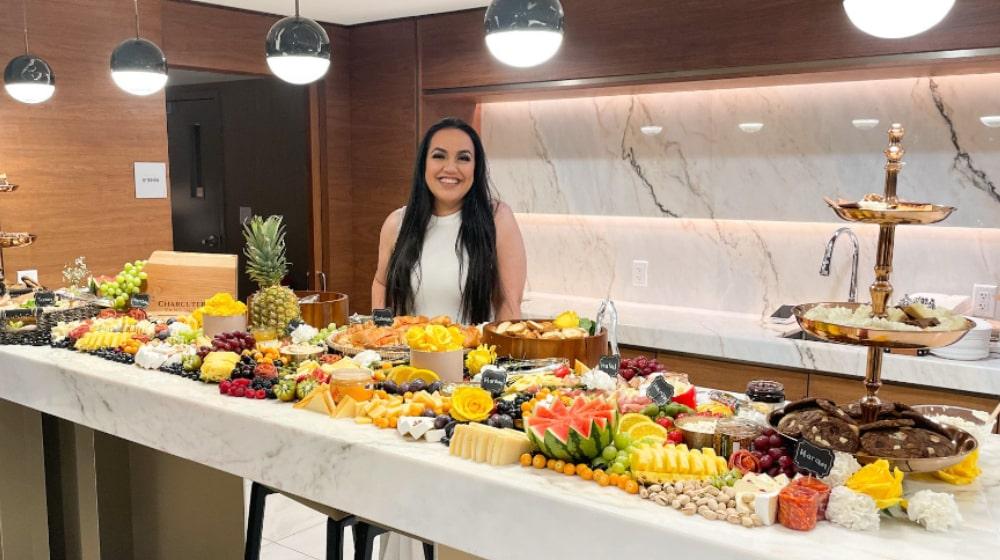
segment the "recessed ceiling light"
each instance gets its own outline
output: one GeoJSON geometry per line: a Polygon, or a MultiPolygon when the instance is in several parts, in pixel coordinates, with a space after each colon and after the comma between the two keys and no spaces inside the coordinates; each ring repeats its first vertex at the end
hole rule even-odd
{"type": "Polygon", "coordinates": [[[651,136],[657,135],[661,133],[663,129],[663,126],[653,125],[645,125],[640,128],[641,132],[646,135],[651,136]]]}
{"type": "Polygon", "coordinates": [[[989,115],[980,117],[982,124],[988,127],[992,128],[996,128],[1000,127],[1000,115],[989,115]]]}
{"type": "Polygon", "coordinates": [[[760,131],[764,128],[764,124],[759,122],[747,122],[743,123],[739,123],[738,126],[741,131],[751,134],[756,133],[760,131]]]}
{"type": "Polygon", "coordinates": [[[861,130],[869,130],[873,128],[878,125],[880,121],[877,119],[853,119],[851,122],[854,128],[861,130]]]}

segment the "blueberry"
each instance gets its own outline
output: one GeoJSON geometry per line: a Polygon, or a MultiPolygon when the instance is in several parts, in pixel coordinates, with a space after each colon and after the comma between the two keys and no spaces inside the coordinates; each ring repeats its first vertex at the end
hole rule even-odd
{"type": "Polygon", "coordinates": [[[434,429],[444,429],[452,419],[449,415],[444,414],[436,416],[434,424],[434,429]]]}
{"type": "Polygon", "coordinates": [[[426,390],[430,393],[435,393],[441,390],[443,385],[441,381],[435,381],[428,386],[426,390]]]}
{"type": "Polygon", "coordinates": [[[409,383],[408,391],[415,393],[425,389],[427,384],[421,379],[417,379],[409,383]]]}
{"type": "Polygon", "coordinates": [[[399,387],[393,380],[388,380],[383,383],[382,388],[386,393],[391,394],[399,394],[399,387]]]}
{"type": "Polygon", "coordinates": [[[458,423],[457,421],[450,421],[444,428],[446,437],[450,439],[452,437],[454,430],[458,423]]]}
{"type": "Polygon", "coordinates": [[[436,415],[432,409],[425,409],[422,414],[424,417],[435,418],[436,415]]]}
{"type": "Polygon", "coordinates": [[[494,427],[503,428],[514,428],[514,420],[510,415],[506,414],[496,414],[491,417],[491,420],[496,419],[494,427]]]}

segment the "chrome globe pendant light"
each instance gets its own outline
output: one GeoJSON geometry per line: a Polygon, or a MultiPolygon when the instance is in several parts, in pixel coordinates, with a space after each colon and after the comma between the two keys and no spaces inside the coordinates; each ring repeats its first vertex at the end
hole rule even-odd
{"type": "Polygon", "coordinates": [[[23,103],[34,104],[41,103],[51,98],[55,90],[55,79],[53,71],[47,62],[41,58],[31,54],[29,49],[26,0],[22,2],[23,14],[25,53],[12,59],[7,65],[4,72],[4,82],[7,93],[16,100],[23,103]]]}
{"type": "Polygon", "coordinates": [[[138,0],[133,0],[135,20],[136,36],[125,40],[118,45],[111,54],[110,63],[112,78],[117,86],[128,93],[143,96],[150,95],[159,91],[167,84],[167,63],[163,52],[155,43],[140,37],[138,0]]]}
{"type": "Polygon", "coordinates": [[[281,19],[270,28],[265,41],[266,59],[270,70],[283,81],[298,85],[308,84],[322,78],[327,72],[330,66],[331,52],[330,39],[324,28],[314,20],[299,16],[299,0],[295,0],[295,15],[281,19]]]}
{"type": "Polygon", "coordinates": [[[522,68],[536,66],[550,59],[559,49],[563,40],[564,22],[564,13],[559,0],[493,0],[487,10],[485,18],[486,44],[492,55],[504,64],[522,68]]]}
{"type": "Polygon", "coordinates": [[[864,32],[879,38],[894,39],[913,36],[928,30],[938,24],[950,11],[956,0],[843,0],[843,7],[848,17],[854,25],[864,32]]]}

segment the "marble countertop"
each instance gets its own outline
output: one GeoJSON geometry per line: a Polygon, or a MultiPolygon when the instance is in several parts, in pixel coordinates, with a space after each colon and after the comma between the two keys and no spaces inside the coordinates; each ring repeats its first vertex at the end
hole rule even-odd
{"type": "MultiPolygon", "coordinates": [[[[616,302],[619,318],[618,338],[620,343],[692,354],[713,358],[750,362],[760,364],[820,371],[864,378],[867,348],[782,338],[789,327],[777,328],[762,322],[757,315],[668,306],[616,302]]],[[[887,354],[883,363],[883,380],[893,381],[1000,396],[1000,356],[991,354],[989,359],[977,361],[958,361],[929,356],[919,357],[887,354]]],[[[549,316],[567,309],[573,309],[593,319],[600,304],[599,299],[531,292],[526,295],[522,308],[523,316],[549,316]]]]}
{"type": "Polygon", "coordinates": [[[614,489],[602,488],[565,475],[514,466],[490,467],[451,457],[442,445],[402,440],[396,433],[295,409],[279,402],[220,397],[215,387],[59,349],[0,346],[0,397],[116,436],[278,488],[485,558],[649,558],[661,551],[712,558],[731,557],[769,559],[808,554],[816,559],[881,558],[908,560],[951,557],[990,558],[1000,545],[1000,436],[983,446],[981,464],[986,474],[967,488],[947,487],[955,492],[965,521],[961,527],[945,534],[931,533],[907,522],[886,519],[878,533],[853,533],[824,522],[806,536],[780,527],[752,529],[682,515],[614,489]]]}

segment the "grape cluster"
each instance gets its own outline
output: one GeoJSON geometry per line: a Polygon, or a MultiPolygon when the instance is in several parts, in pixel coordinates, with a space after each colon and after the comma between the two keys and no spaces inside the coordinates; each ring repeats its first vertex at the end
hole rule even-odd
{"type": "Polygon", "coordinates": [[[277,378],[256,377],[252,379],[249,387],[255,391],[261,390],[265,390],[265,398],[270,399],[275,399],[276,397],[274,390],[274,386],[279,382],[277,378]]]}
{"type": "Polygon", "coordinates": [[[255,373],[256,363],[251,356],[243,355],[231,374],[231,379],[254,379],[255,373]]]}
{"type": "Polygon", "coordinates": [[[640,356],[635,358],[625,358],[621,359],[619,369],[619,375],[627,381],[636,376],[646,377],[655,373],[665,371],[665,368],[654,358],[648,358],[644,356],[640,356]]]}
{"type": "Polygon", "coordinates": [[[197,381],[200,377],[200,373],[196,370],[192,371],[188,371],[184,369],[181,363],[170,363],[172,364],[160,366],[159,370],[166,373],[188,379],[197,381]]]}
{"type": "Polygon", "coordinates": [[[496,413],[510,416],[512,420],[522,420],[522,405],[532,400],[533,395],[526,393],[518,393],[513,399],[501,398],[496,401],[496,413]]]}
{"type": "Polygon", "coordinates": [[[124,310],[128,305],[130,296],[140,294],[142,282],[147,279],[147,273],[143,271],[146,262],[142,260],[137,260],[131,263],[126,263],[122,271],[115,277],[114,281],[102,283],[98,288],[99,295],[113,301],[115,310],[124,310]]]}
{"type": "Polygon", "coordinates": [[[421,391],[426,391],[429,393],[434,393],[440,391],[442,387],[442,382],[436,381],[428,385],[423,379],[417,379],[407,383],[398,384],[391,380],[384,381],[381,387],[387,394],[393,394],[402,395],[408,392],[415,393],[421,391]]]}
{"type": "Polygon", "coordinates": [[[45,346],[51,344],[51,337],[49,331],[40,329],[36,329],[27,333],[17,333],[16,337],[17,341],[16,344],[28,346],[45,346]]]}
{"type": "Polygon", "coordinates": [[[72,339],[67,336],[59,340],[51,340],[51,347],[56,348],[68,349],[72,347],[74,343],[72,339]]]}
{"type": "Polygon", "coordinates": [[[256,344],[254,337],[246,332],[236,331],[232,332],[216,334],[212,341],[212,348],[217,351],[229,351],[239,353],[245,350],[249,350],[254,348],[256,344]]]}
{"type": "Polygon", "coordinates": [[[766,473],[773,477],[783,473],[790,477],[794,476],[796,472],[791,453],[785,444],[783,438],[773,429],[769,428],[752,441],[752,452],[759,461],[760,472],[766,473]]]}

